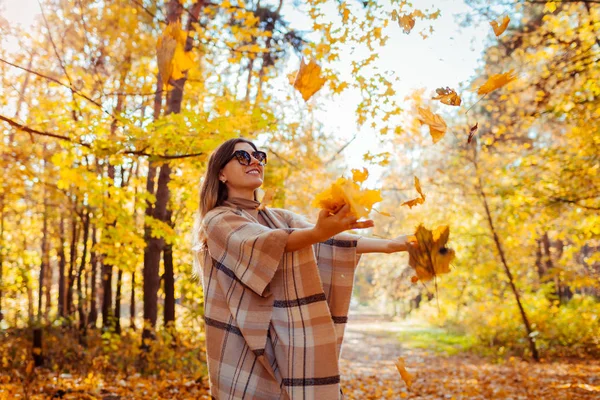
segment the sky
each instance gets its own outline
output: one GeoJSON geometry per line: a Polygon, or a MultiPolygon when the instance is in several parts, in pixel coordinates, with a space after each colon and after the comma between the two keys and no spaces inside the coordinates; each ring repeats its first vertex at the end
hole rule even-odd
{"type": "MultiPolygon", "coordinates": [[[[394,87],[398,96],[397,100],[402,104],[405,97],[417,88],[425,88],[427,93],[433,93],[435,88],[448,86],[456,88],[473,78],[486,42],[493,35],[489,26],[476,26],[460,27],[457,21],[457,15],[471,11],[462,0],[419,0],[414,2],[421,10],[432,7],[441,11],[440,18],[432,22],[435,31],[425,41],[418,33],[420,26],[428,22],[418,20],[411,34],[404,34],[394,21],[383,32],[390,37],[385,47],[381,49],[379,58],[374,65],[381,71],[391,70],[401,79],[394,87]]],[[[347,142],[355,133],[358,137],[343,151],[344,161],[348,168],[359,168],[363,166],[363,154],[369,151],[373,153],[388,150],[379,145],[374,131],[368,126],[357,127],[354,112],[360,96],[356,90],[347,90],[341,95],[331,96],[316,94],[316,100],[322,105],[321,110],[316,113],[316,119],[322,122],[324,130],[339,137],[341,142],[347,142]]],[[[12,24],[18,24],[26,27],[31,26],[40,9],[37,0],[0,0],[0,15],[12,24]]],[[[291,0],[286,0],[282,12],[293,28],[310,32],[312,23],[308,17],[294,8],[291,0]]],[[[349,60],[356,57],[350,54],[350,48],[346,48],[347,59],[342,52],[338,65],[341,79],[352,79],[349,60]]],[[[287,83],[287,73],[297,70],[299,63],[299,57],[291,56],[281,78],[287,83]]],[[[371,175],[374,181],[381,172],[374,168],[371,175]]],[[[422,135],[427,135],[426,127],[423,127],[422,135]]],[[[353,0],[348,3],[360,3],[353,0]]]]}

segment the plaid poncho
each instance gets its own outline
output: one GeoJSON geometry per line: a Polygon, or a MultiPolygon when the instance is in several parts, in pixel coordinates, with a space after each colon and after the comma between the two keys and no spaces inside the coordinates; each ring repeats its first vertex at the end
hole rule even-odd
{"type": "Polygon", "coordinates": [[[294,229],[313,226],[297,214],[281,209],[256,210],[260,203],[246,199],[230,198],[223,206],[217,207],[206,214],[202,224],[207,234],[207,249],[197,255],[202,266],[202,283],[204,291],[207,359],[212,399],[343,399],[340,384],[339,359],[354,279],[354,272],[360,257],[356,252],[357,241],[360,236],[342,233],[322,242],[294,252],[284,252],[288,236],[294,229]]]}

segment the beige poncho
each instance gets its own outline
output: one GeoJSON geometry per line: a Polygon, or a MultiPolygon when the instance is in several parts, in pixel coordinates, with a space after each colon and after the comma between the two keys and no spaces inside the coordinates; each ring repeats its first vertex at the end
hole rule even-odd
{"type": "Polygon", "coordinates": [[[221,400],[230,399],[343,399],[340,384],[339,358],[353,285],[354,272],[361,255],[356,254],[357,235],[339,234],[326,241],[292,252],[284,252],[288,236],[294,229],[313,226],[302,217],[287,210],[266,208],[258,212],[259,202],[238,198],[230,198],[225,204],[210,211],[202,222],[207,234],[207,249],[196,254],[202,267],[202,284],[204,288],[207,360],[212,398],[221,400]]]}

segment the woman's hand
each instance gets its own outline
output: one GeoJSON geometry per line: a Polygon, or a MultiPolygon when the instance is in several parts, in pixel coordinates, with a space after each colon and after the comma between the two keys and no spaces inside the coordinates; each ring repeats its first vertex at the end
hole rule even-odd
{"type": "Polygon", "coordinates": [[[375,226],[372,220],[358,221],[353,215],[349,213],[350,209],[350,205],[346,204],[343,207],[333,214],[332,214],[327,210],[322,210],[319,214],[317,222],[313,229],[315,236],[319,242],[326,240],[337,234],[350,229],[361,229],[375,226]]]}
{"type": "Polygon", "coordinates": [[[393,253],[403,251],[408,251],[408,246],[417,246],[418,244],[416,237],[413,235],[402,235],[390,240],[388,247],[388,253],[393,253]]]}

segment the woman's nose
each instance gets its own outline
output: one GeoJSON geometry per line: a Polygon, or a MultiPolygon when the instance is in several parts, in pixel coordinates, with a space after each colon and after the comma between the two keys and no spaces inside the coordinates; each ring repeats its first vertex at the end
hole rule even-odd
{"type": "Polygon", "coordinates": [[[250,165],[256,164],[261,165],[262,165],[260,161],[252,155],[250,155],[251,159],[250,165]]]}

